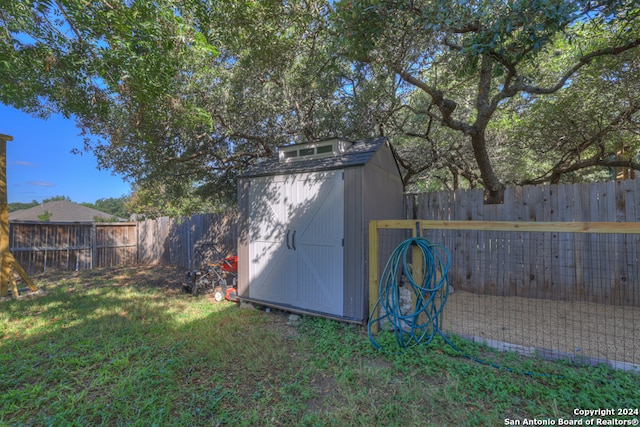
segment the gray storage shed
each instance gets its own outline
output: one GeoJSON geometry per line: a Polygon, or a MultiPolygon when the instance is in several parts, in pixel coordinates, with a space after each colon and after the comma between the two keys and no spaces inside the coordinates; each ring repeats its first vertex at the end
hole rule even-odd
{"type": "Polygon", "coordinates": [[[240,177],[238,185],[238,205],[240,216],[238,251],[238,293],[241,300],[291,311],[356,322],[365,322],[368,316],[368,223],[374,219],[401,219],[403,214],[403,188],[400,170],[386,137],[357,142],[333,139],[281,147],[276,158],[270,159],[253,166],[240,177]]]}

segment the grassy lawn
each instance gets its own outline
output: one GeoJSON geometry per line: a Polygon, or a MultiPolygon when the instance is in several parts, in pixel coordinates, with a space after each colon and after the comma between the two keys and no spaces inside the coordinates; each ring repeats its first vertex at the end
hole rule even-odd
{"type": "MultiPolygon", "coordinates": [[[[0,303],[0,425],[109,426],[285,425],[320,426],[464,426],[505,425],[505,420],[576,418],[573,409],[640,408],[640,376],[603,367],[592,368],[520,358],[510,354],[496,354],[482,347],[456,340],[465,351],[519,371],[534,371],[543,375],[529,375],[501,370],[469,361],[438,340],[429,346],[396,353],[375,351],[362,327],[305,316],[293,326],[285,313],[240,309],[230,302],[216,303],[206,296],[196,297],[179,292],[184,273],[173,268],[148,268],[98,270],[34,277],[34,281],[48,290],[46,297],[0,303]]],[[[381,336],[383,342],[394,338],[381,336]]],[[[633,417],[600,417],[626,419],[633,417]]]]}

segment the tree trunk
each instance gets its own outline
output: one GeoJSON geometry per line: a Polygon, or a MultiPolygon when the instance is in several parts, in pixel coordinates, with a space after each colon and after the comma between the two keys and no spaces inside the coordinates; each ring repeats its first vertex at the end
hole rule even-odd
{"type": "Polygon", "coordinates": [[[480,70],[476,103],[477,116],[476,121],[472,128],[470,135],[474,154],[485,189],[485,204],[501,204],[504,200],[504,184],[498,180],[494,172],[491,161],[487,152],[486,139],[486,130],[492,116],[495,111],[497,104],[492,103],[490,96],[492,81],[493,69],[493,61],[489,56],[483,55],[480,70]]]}
{"type": "Polygon", "coordinates": [[[503,204],[505,187],[503,183],[498,180],[495,174],[489,157],[486,148],[485,130],[478,130],[471,134],[471,141],[475,158],[479,169],[485,190],[485,204],[503,204]]]}

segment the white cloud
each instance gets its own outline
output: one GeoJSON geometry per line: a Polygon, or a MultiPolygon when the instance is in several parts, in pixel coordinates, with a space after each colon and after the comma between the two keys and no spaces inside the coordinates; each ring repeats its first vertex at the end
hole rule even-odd
{"type": "Polygon", "coordinates": [[[31,181],[27,182],[28,185],[46,187],[53,187],[54,185],[53,183],[40,181],[31,181]]]}
{"type": "Polygon", "coordinates": [[[26,161],[12,161],[11,164],[28,167],[34,167],[37,166],[33,163],[26,161]]]}

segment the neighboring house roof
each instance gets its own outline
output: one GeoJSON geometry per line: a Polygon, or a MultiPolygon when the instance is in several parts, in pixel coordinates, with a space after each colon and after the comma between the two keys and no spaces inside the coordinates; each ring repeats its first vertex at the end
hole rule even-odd
{"type": "Polygon", "coordinates": [[[309,172],[334,169],[338,169],[366,164],[387,140],[385,137],[382,137],[353,143],[345,152],[337,156],[304,160],[300,160],[289,162],[280,162],[277,156],[267,159],[248,168],[241,176],[246,177],[252,177],[279,174],[286,174],[300,172],[309,172]]]}
{"type": "MultiPolygon", "coordinates": [[[[110,220],[115,216],[66,200],[59,200],[44,203],[31,208],[19,210],[9,213],[9,221],[42,221],[42,216],[48,216],[48,221],[53,222],[93,222],[97,216],[106,220],[110,220]]],[[[115,217],[119,221],[126,221],[125,219],[115,217]]]]}

